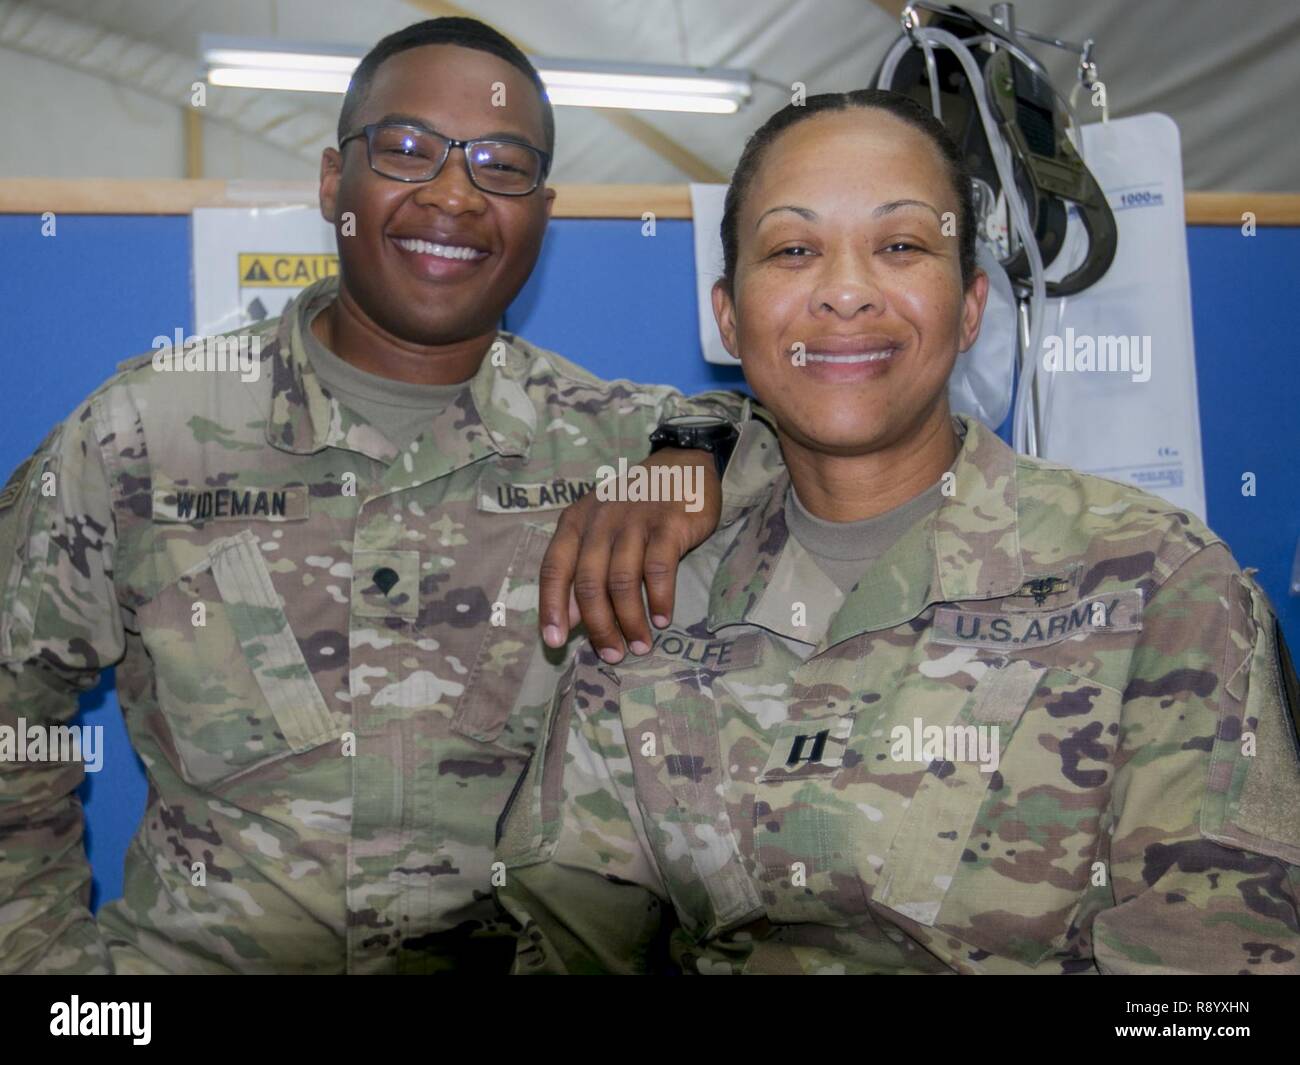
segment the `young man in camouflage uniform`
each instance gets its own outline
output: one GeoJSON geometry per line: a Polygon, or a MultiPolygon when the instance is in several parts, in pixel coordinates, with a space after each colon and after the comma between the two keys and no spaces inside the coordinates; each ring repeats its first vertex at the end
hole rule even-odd
{"type": "Polygon", "coordinates": [[[505,818],[498,853],[508,868],[498,895],[522,925],[516,972],[873,973],[1300,972],[1300,766],[1295,735],[1295,676],[1266,596],[1204,524],[1143,491],[1017,454],[979,423],[949,417],[945,385],[957,353],[975,342],[988,282],[974,267],[972,212],[958,152],[932,115],[896,93],[819,96],[773,117],[745,148],[722,223],[728,274],[713,293],[722,334],[777,428],[748,422],[724,478],[729,501],[747,499],[739,515],[682,564],[675,622],[646,656],[612,666],[584,650],[558,689],[537,754],[505,818]],[[941,230],[942,217],[959,217],[961,245],[941,230]]]}
{"type": "MultiPolygon", "coordinates": [[[[321,209],[338,230],[341,276],[306,289],[279,319],[245,330],[261,373],[173,371],[161,352],[130,361],[52,433],[0,497],[0,724],[17,730],[65,725],[104,669],[115,666],[128,731],[150,777],[147,812],[127,855],[124,895],[91,917],[77,763],[0,762],[0,970],[54,972],[407,972],[507,968],[514,946],[490,896],[493,829],[531,750],[564,653],[545,655],[536,633],[537,570],[557,515],[592,486],[598,465],[645,456],[655,424],[672,413],[740,410],[733,396],[691,405],[670,389],[604,381],[496,327],[534,266],[554,194],[544,184],[554,125],[535,70],[508,41],[471,19],[426,22],[382,41],[360,67],[341,111],[339,148],[324,152],[321,209]]],[[[697,515],[646,504],[640,514],[675,523],[682,543],[703,538],[716,522],[716,472],[713,500],[697,515]]],[[[674,452],[664,461],[713,463],[709,454],[674,452]]]]}

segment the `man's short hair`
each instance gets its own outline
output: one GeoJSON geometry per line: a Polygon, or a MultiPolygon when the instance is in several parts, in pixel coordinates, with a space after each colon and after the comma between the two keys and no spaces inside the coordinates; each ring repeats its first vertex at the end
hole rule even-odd
{"type": "Polygon", "coordinates": [[[505,36],[479,20],[463,17],[442,17],[416,23],[383,38],[364,56],[351,78],[340,112],[338,127],[339,141],[349,134],[357,112],[365,100],[376,71],[385,60],[412,48],[443,44],[483,51],[505,60],[524,74],[536,89],[542,104],[545,150],[553,156],[555,137],[554,113],[539,73],[525,54],[505,36]]]}

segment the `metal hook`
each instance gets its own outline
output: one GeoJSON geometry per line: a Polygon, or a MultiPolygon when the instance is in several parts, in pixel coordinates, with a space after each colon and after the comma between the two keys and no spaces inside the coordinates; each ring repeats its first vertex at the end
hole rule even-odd
{"type": "Polygon", "coordinates": [[[1094,41],[1090,38],[1085,40],[1080,50],[1080,58],[1078,70],[1078,79],[1085,89],[1091,90],[1095,85],[1098,79],[1098,71],[1096,63],[1093,57],[1094,41]]]}
{"type": "Polygon", "coordinates": [[[920,27],[920,20],[916,8],[911,4],[907,4],[902,10],[900,17],[902,29],[914,46],[919,45],[914,31],[920,27]]]}

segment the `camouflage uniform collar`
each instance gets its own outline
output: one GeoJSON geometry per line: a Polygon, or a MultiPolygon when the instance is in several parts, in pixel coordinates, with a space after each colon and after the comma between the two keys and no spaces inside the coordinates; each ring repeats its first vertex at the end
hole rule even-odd
{"type": "MultiPolygon", "coordinates": [[[[400,454],[382,433],[351,413],[325,392],[309,361],[304,333],[313,317],[338,295],[338,278],[333,276],[310,285],[285,308],[276,332],[275,347],[270,356],[272,383],[271,411],[266,434],[270,445],[296,454],[311,454],[331,446],[355,451],[389,464],[400,454]]],[[[452,470],[491,451],[504,455],[528,456],[538,417],[525,385],[533,359],[504,332],[481,364],[464,395],[444,411],[424,437],[435,437],[435,447],[422,449],[426,461],[432,460],[431,449],[442,453],[438,464],[452,470]]],[[[417,456],[422,450],[413,444],[412,450],[417,456]]]]}
{"type": "Polygon", "coordinates": [[[943,497],[934,520],[935,570],[939,601],[981,600],[1015,594],[1025,579],[1019,532],[1019,500],[1017,470],[1019,455],[992,431],[973,418],[963,415],[955,417],[966,428],[966,436],[953,469],[955,480],[953,495],[943,497]]]}
{"type": "MultiPolygon", "coordinates": [[[[329,278],[315,283],[304,290],[286,306],[279,319],[273,350],[270,356],[271,384],[271,407],[266,434],[268,442],[276,448],[298,454],[316,453],[327,446],[332,437],[331,426],[337,419],[338,406],[327,396],[309,362],[303,332],[314,315],[337,295],[337,279],[329,278]]],[[[381,438],[366,451],[383,451],[387,442],[381,438]]]]}
{"type": "Polygon", "coordinates": [[[784,519],[784,499],[790,476],[783,468],[746,514],[712,581],[708,625],[712,632],[730,624],[755,624],[781,636],[823,649],[862,633],[893,627],[913,618],[932,603],[996,598],[1016,593],[1025,580],[1019,540],[1015,452],[977,421],[962,416],[966,436],[953,468],[954,490],[926,520],[919,522],[868,570],[846,598],[789,532],[784,519]]]}

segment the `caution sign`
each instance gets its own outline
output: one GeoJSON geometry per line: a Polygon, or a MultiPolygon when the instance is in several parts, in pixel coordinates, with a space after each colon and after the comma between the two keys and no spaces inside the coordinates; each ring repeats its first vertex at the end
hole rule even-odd
{"type": "Polygon", "coordinates": [[[287,288],[300,289],[319,280],[338,275],[338,257],[334,254],[247,253],[240,252],[238,258],[239,288],[287,288]]]}
{"type": "Polygon", "coordinates": [[[192,269],[196,336],[209,336],[231,331],[281,315],[290,300],[314,283],[338,277],[338,239],[333,226],[322,218],[317,204],[305,203],[300,206],[195,208],[192,215],[192,269]]]}

